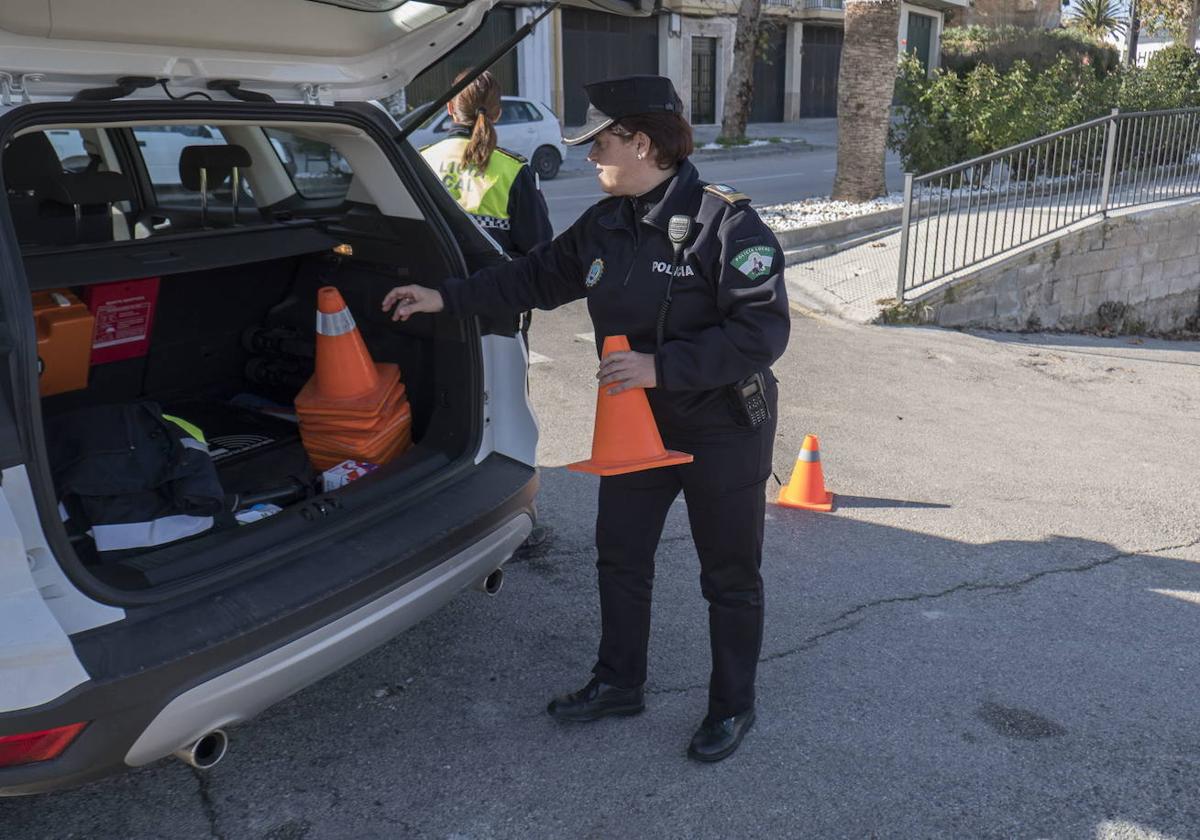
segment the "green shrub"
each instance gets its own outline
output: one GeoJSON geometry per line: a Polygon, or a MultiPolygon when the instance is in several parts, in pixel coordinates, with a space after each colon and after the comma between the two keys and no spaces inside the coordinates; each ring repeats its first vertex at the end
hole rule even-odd
{"type": "Polygon", "coordinates": [[[1002,73],[1008,72],[1017,61],[1023,61],[1036,74],[1056,63],[1061,56],[1069,56],[1081,64],[1087,56],[1087,63],[1104,73],[1112,72],[1120,65],[1119,55],[1113,46],[1096,40],[1075,29],[1030,30],[1012,26],[991,27],[977,26],[945,29],[942,36],[941,67],[958,75],[968,74],[981,64],[988,64],[1002,73]]]}
{"type": "Polygon", "coordinates": [[[1152,54],[1145,69],[1126,68],[1123,73],[1123,82],[1115,105],[1125,111],[1171,109],[1195,106],[1200,100],[1200,58],[1195,51],[1184,45],[1175,44],[1164,48],[1152,54]]]}
{"type": "MultiPolygon", "coordinates": [[[[1064,54],[1039,70],[1020,58],[1004,69],[982,62],[963,74],[941,69],[929,76],[912,56],[902,58],[897,86],[898,118],[889,135],[889,146],[899,152],[905,170],[922,174],[1106,115],[1115,106],[1125,112],[1200,107],[1200,57],[1185,47],[1170,47],[1155,54],[1145,68],[1118,67],[1110,71],[1079,55],[1064,54]]],[[[1158,154],[1161,163],[1182,158],[1189,150],[1184,148],[1186,131],[1162,131],[1173,148],[1139,146],[1138,158],[1158,154]]]]}

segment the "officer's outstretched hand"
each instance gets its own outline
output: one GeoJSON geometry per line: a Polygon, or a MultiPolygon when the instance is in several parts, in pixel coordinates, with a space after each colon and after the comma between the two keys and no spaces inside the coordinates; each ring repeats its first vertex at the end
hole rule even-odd
{"type": "Polygon", "coordinates": [[[607,393],[612,396],[634,388],[652,388],[657,386],[655,359],[653,354],[625,351],[611,353],[602,360],[597,375],[601,386],[610,385],[616,386],[608,389],[607,393]]]}
{"type": "Polygon", "coordinates": [[[418,313],[438,313],[444,309],[444,301],[441,293],[436,290],[416,285],[407,285],[393,288],[384,298],[382,304],[382,309],[386,312],[395,307],[392,317],[392,321],[401,320],[405,321],[412,315],[418,313]]]}

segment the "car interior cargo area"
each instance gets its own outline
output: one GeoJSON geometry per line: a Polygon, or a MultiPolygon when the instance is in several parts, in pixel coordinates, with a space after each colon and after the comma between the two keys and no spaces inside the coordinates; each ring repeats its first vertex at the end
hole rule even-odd
{"type": "Polygon", "coordinates": [[[4,146],[2,171],[23,266],[32,332],[36,335],[41,434],[56,507],[52,517],[86,570],[107,585],[133,590],[186,582],[252,557],[262,558],[294,540],[314,540],[335,519],[363,514],[383,497],[399,508],[405,497],[464,455],[476,436],[478,347],[455,319],[423,316],[398,324],[380,306],[392,286],[451,274],[451,260],[379,149],[341,126],[346,154],[317,128],[193,125],[108,126],[26,132],[4,146]],[[370,169],[374,189],[390,193],[382,201],[358,173],[370,169]]]}

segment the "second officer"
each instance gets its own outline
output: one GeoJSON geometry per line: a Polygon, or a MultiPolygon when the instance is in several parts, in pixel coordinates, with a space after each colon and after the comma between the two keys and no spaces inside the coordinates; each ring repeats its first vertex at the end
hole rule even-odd
{"type": "Polygon", "coordinates": [[[635,75],[586,85],[590,107],[586,125],[566,143],[593,142],[588,156],[608,197],[590,208],[564,233],[520,259],[443,283],[439,289],[408,285],[392,289],[382,303],[397,318],[444,310],[458,316],[554,307],[586,296],[599,351],[607,335],[627,335],[632,351],[603,357],[596,376],[609,393],[644,387],[665,445],[694,455],[693,463],[601,478],[596,529],[597,562],[602,628],[592,679],[582,689],[553,698],[547,711],[561,721],[586,721],[643,711],[655,552],[672,501],[683,492],[700,567],[701,588],[708,605],[711,668],[707,712],[687,747],[690,758],[716,762],[735,751],[755,720],[755,678],[763,631],[764,601],[761,571],[766,480],[771,472],[777,393],[770,366],[786,348],[790,326],[780,245],[743,195],[728,186],[704,183],[691,161],[692,133],[670,79],[635,75]]]}
{"type": "Polygon", "coordinates": [[[501,96],[499,82],[486,70],[446,105],[452,122],[446,138],[421,149],[422,156],[438,175],[455,200],[512,256],[525,255],[540,243],[549,241],[553,234],[545,202],[532,172],[523,157],[499,147],[495,124],[501,114],[501,96]]]}

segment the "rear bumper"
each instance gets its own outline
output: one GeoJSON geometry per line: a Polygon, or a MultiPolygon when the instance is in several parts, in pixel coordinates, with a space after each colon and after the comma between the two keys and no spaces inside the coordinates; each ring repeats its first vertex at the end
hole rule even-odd
{"type": "Polygon", "coordinates": [[[329,545],[314,547],[314,556],[303,556],[225,596],[126,621],[74,642],[93,679],[46,706],[0,715],[0,735],[45,729],[79,721],[91,722],[59,759],[0,770],[0,796],[31,794],[79,785],[131,766],[150,763],[216,727],[238,723],[339,668],[422,619],[507,560],[531,530],[537,479],[534,469],[500,456],[492,456],[431,497],[338,546],[341,554],[331,554],[329,545]],[[255,622],[243,621],[236,635],[215,630],[223,624],[212,610],[252,612],[254,591],[261,585],[275,592],[304,583],[321,596],[294,599],[294,605],[255,622]],[[197,605],[212,616],[199,644],[182,640],[172,648],[163,648],[164,636],[195,625],[197,605]],[[103,665],[120,662],[119,673],[103,675],[103,665]],[[130,654],[131,645],[148,658],[140,662],[130,654]],[[448,516],[448,506],[462,515],[448,516]]]}
{"type": "Polygon", "coordinates": [[[161,710],[129,750],[124,762],[134,767],[151,762],[215,729],[245,721],[262,710],[336,670],[433,613],[455,595],[502,565],[530,534],[533,519],[524,512],[428,572],[368,604],[300,638],[184,692],[161,710]]]}

